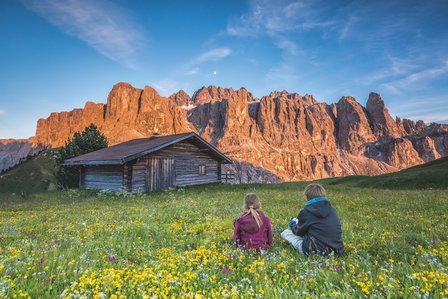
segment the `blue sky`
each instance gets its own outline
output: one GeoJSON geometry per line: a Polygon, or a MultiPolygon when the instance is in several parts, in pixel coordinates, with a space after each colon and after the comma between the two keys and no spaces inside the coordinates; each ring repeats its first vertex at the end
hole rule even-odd
{"type": "Polygon", "coordinates": [[[199,1],[130,1],[82,0],[78,1],[32,0],[2,0],[0,6],[0,138],[25,138],[34,135],[37,119],[48,117],[51,112],[67,111],[83,106],[87,100],[105,103],[112,85],[123,80],[141,88],[145,85],[153,86],[164,96],[183,88],[190,95],[202,86],[214,85],[236,88],[245,87],[259,97],[275,90],[313,94],[319,101],[335,102],[345,95],[351,95],[364,105],[370,91],[375,91],[381,94],[392,115],[416,120],[448,122],[448,0],[418,1],[199,1]]]}

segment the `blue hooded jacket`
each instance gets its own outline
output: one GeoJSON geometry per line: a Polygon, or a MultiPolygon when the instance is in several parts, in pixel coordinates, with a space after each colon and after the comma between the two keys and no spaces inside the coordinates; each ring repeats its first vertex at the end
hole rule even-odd
{"type": "Polygon", "coordinates": [[[317,253],[328,254],[333,251],[338,254],[343,252],[342,229],[338,214],[326,198],[316,198],[308,201],[303,210],[298,215],[298,224],[294,225],[292,228],[293,233],[304,238],[302,248],[304,253],[317,253]]]}

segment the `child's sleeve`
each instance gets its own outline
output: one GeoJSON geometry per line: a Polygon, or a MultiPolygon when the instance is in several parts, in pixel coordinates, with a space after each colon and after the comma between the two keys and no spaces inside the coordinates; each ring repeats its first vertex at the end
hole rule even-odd
{"type": "Polygon", "coordinates": [[[237,221],[234,222],[234,227],[233,242],[236,247],[238,247],[238,246],[240,242],[240,233],[239,222],[237,221]]]}
{"type": "Polygon", "coordinates": [[[273,240],[271,239],[273,239],[272,232],[272,227],[270,219],[267,217],[266,221],[267,223],[267,244],[270,245],[271,245],[273,240]]]}
{"type": "Polygon", "coordinates": [[[303,212],[303,210],[299,213],[298,218],[298,224],[297,224],[292,227],[292,230],[294,234],[299,236],[302,237],[306,234],[309,228],[310,224],[307,220],[306,213],[303,212]]]}

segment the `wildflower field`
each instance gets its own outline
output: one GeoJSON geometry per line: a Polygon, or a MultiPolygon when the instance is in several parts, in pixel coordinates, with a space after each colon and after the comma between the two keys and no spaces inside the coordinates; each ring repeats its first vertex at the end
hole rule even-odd
{"type": "Polygon", "coordinates": [[[302,256],[275,234],[273,246],[267,254],[259,255],[232,247],[233,220],[238,216],[243,196],[248,192],[257,192],[261,199],[264,211],[272,220],[273,226],[286,227],[287,223],[304,205],[303,184],[261,185],[212,185],[141,195],[115,195],[102,192],[75,190],[29,195],[0,195],[0,298],[265,298],[365,298],[448,298],[448,276],[447,271],[448,249],[448,190],[397,190],[363,189],[344,186],[326,186],[330,200],[339,213],[342,223],[346,253],[341,257],[302,256]]]}

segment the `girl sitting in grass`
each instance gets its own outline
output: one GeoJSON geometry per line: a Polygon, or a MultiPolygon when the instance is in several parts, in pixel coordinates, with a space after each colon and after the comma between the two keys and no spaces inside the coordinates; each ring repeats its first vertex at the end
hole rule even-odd
{"type": "Polygon", "coordinates": [[[234,221],[234,232],[233,241],[235,246],[248,249],[255,249],[258,251],[263,250],[267,250],[272,243],[272,229],[270,220],[261,210],[261,204],[258,196],[254,193],[250,193],[245,196],[244,203],[242,208],[243,212],[241,216],[234,221]]]}

